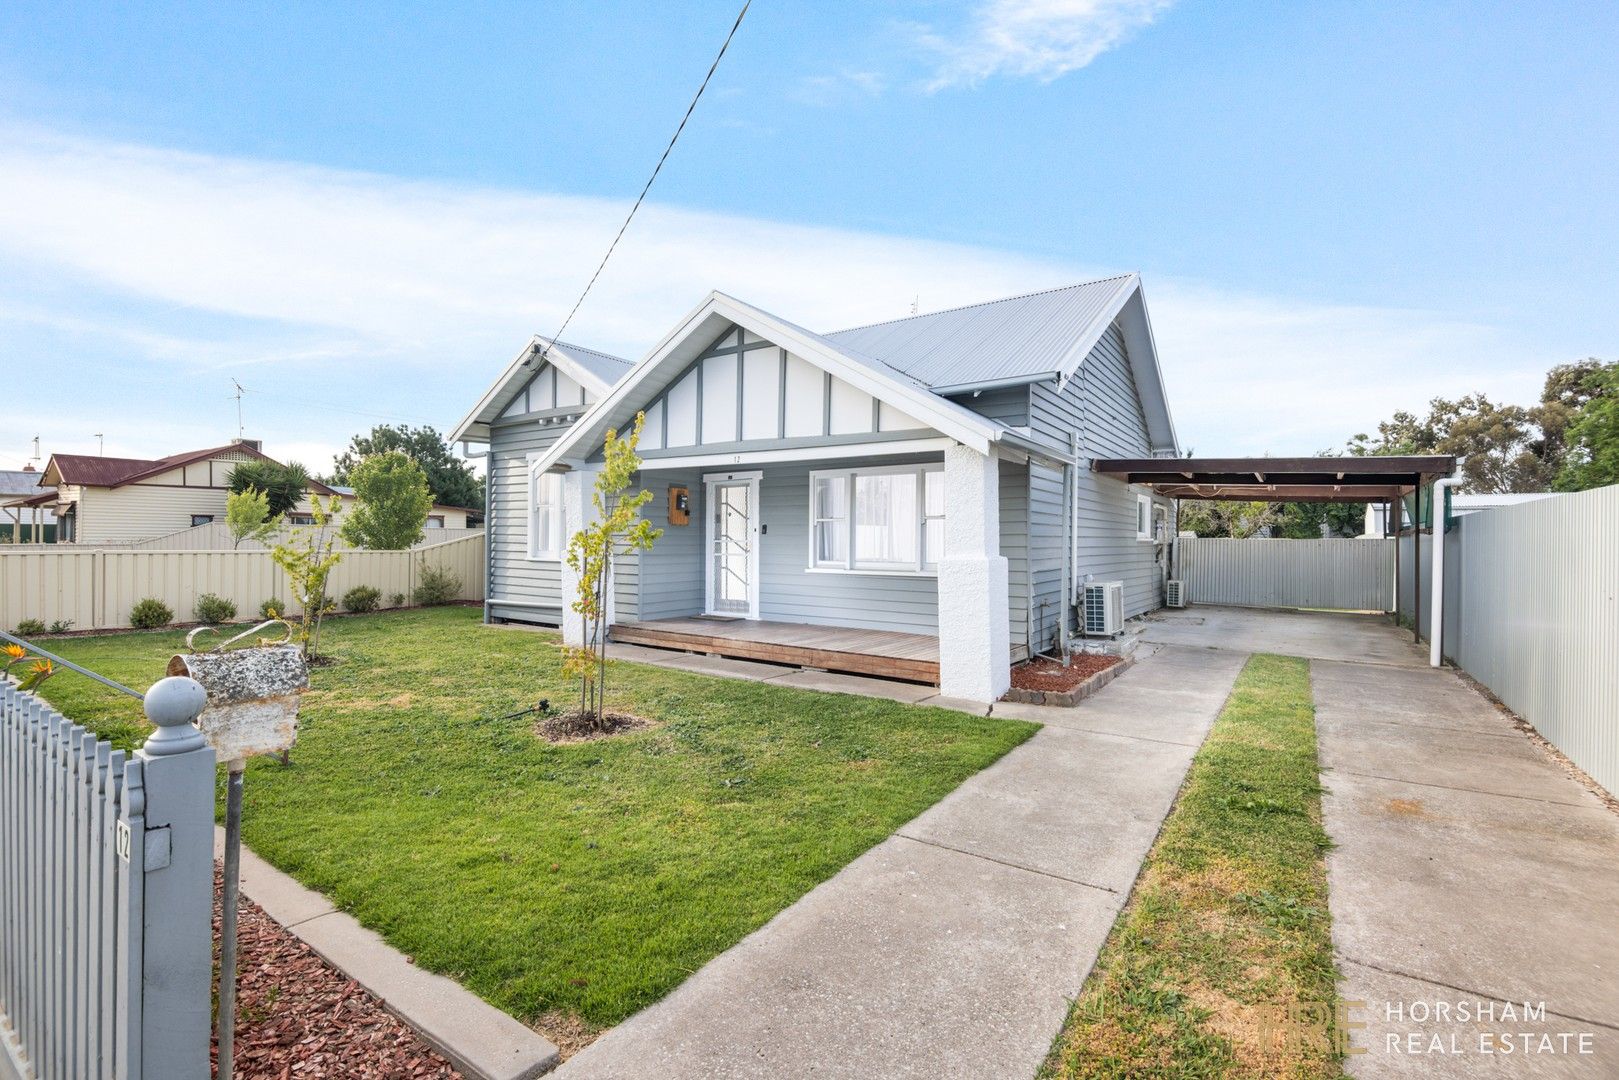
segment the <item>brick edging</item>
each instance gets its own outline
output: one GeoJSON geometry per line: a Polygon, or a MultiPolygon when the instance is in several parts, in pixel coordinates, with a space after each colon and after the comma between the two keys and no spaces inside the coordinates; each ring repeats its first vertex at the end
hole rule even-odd
{"type": "Polygon", "coordinates": [[[1107,685],[1135,663],[1134,657],[1123,657],[1118,662],[1088,677],[1070,691],[1046,691],[1011,688],[1002,697],[1000,701],[1059,707],[1073,707],[1082,700],[1094,694],[1107,685]]]}

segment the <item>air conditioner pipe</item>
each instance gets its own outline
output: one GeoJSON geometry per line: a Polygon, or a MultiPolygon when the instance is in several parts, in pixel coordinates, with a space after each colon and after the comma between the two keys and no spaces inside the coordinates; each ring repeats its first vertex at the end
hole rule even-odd
{"type": "MultiPolygon", "coordinates": [[[[1445,494],[1463,481],[1461,476],[1454,475],[1437,480],[1434,484],[1430,511],[1433,524],[1433,533],[1431,575],[1432,579],[1431,588],[1430,667],[1442,667],[1442,642],[1443,624],[1445,524],[1445,494]]],[[[1464,459],[1458,459],[1455,466],[1460,469],[1464,459]]],[[[1420,530],[1420,521],[1416,524],[1420,530]]]]}

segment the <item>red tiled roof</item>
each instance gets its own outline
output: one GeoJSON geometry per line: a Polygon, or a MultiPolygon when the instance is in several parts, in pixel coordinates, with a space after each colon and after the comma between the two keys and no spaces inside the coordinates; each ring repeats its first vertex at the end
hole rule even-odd
{"type": "MultiPolygon", "coordinates": [[[[98,487],[119,487],[143,478],[232,451],[241,451],[264,461],[274,461],[250,445],[243,443],[233,443],[207,449],[177,454],[159,459],[112,458],[90,455],[73,455],[53,454],[46,472],[55,467],[61,484],[98,487]]],[[[311,478],[310,487],[320,493],[331,494],[329,488],[311,478]]]]}

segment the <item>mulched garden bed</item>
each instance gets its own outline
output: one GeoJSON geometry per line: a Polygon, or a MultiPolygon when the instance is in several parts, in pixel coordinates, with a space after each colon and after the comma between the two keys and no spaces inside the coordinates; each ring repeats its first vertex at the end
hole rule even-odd
{"type": "Polygon", "coordinates": [[[1070,665],[1066,667],[1059,661],[1042,657],[1012,668],[1012,686],[1017,689],[1043,691],[1070,691],[1091,676],[1119,663],[1122,658],[1115,656],[1078,653],[1072,656],[1070,665]]]}
{"type": "Polygon", "coordinates": [[[558,712],[545,712],[535,726],[536,734],[554,744],[569,744],[602,739],[652,726],[653,721],[636,715],[609,711],[598,721],[594,718],[586,718],[576,709],[558,712]]]}
{"type": "Polygon", "coordinates": [[[1119,656],[1075,653],[1066,667],[1059,661],[1042,657],[1012,668],[1011,687],[1002,697],[1002,701],[1071,708],[1084,698],[1100,689],[1127,668],[1131,662],[1119,656]]]}
{"type": "MultiPolygon", "coordinates": [[[[328,964],[245,897],[241,897],[238,924],[238,974],[234,1058],[234,1074],[244,1080],[340,1080],[345,1077],[372,1080],[459,1080],[460,1074],[424,1040],[351,979],[328,964]]],[[[216,864],[214,922],[217,960],[220,875],[216,864]]]]}

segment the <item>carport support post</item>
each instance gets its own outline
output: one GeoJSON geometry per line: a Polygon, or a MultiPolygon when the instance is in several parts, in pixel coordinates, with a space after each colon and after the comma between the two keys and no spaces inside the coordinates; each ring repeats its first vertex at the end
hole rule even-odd
{"type": "Polygon", "coordinates": [[[1000,552],[999,475],[997,458],[960,444],[951,444],[944,453],[946,555],[939,560],[937,582],[941,694],[979,702],[995,702],[1010,686],[1009,563],[1000,552]]]}
{"type": "MultiPolygon", "coordinates": [[[[563,534],[569,541],[580,530],[596,522],[600,518],[594,503],[594,485],[600,470],[600,465],[578,465],[562,475],[563,534]]],[[[561,626],[564,644],[580,647],[587,645],[585,619],[572,608],[578,594],[580,574],[571,567],[564,550],[560,563],[561,626]]]]}

